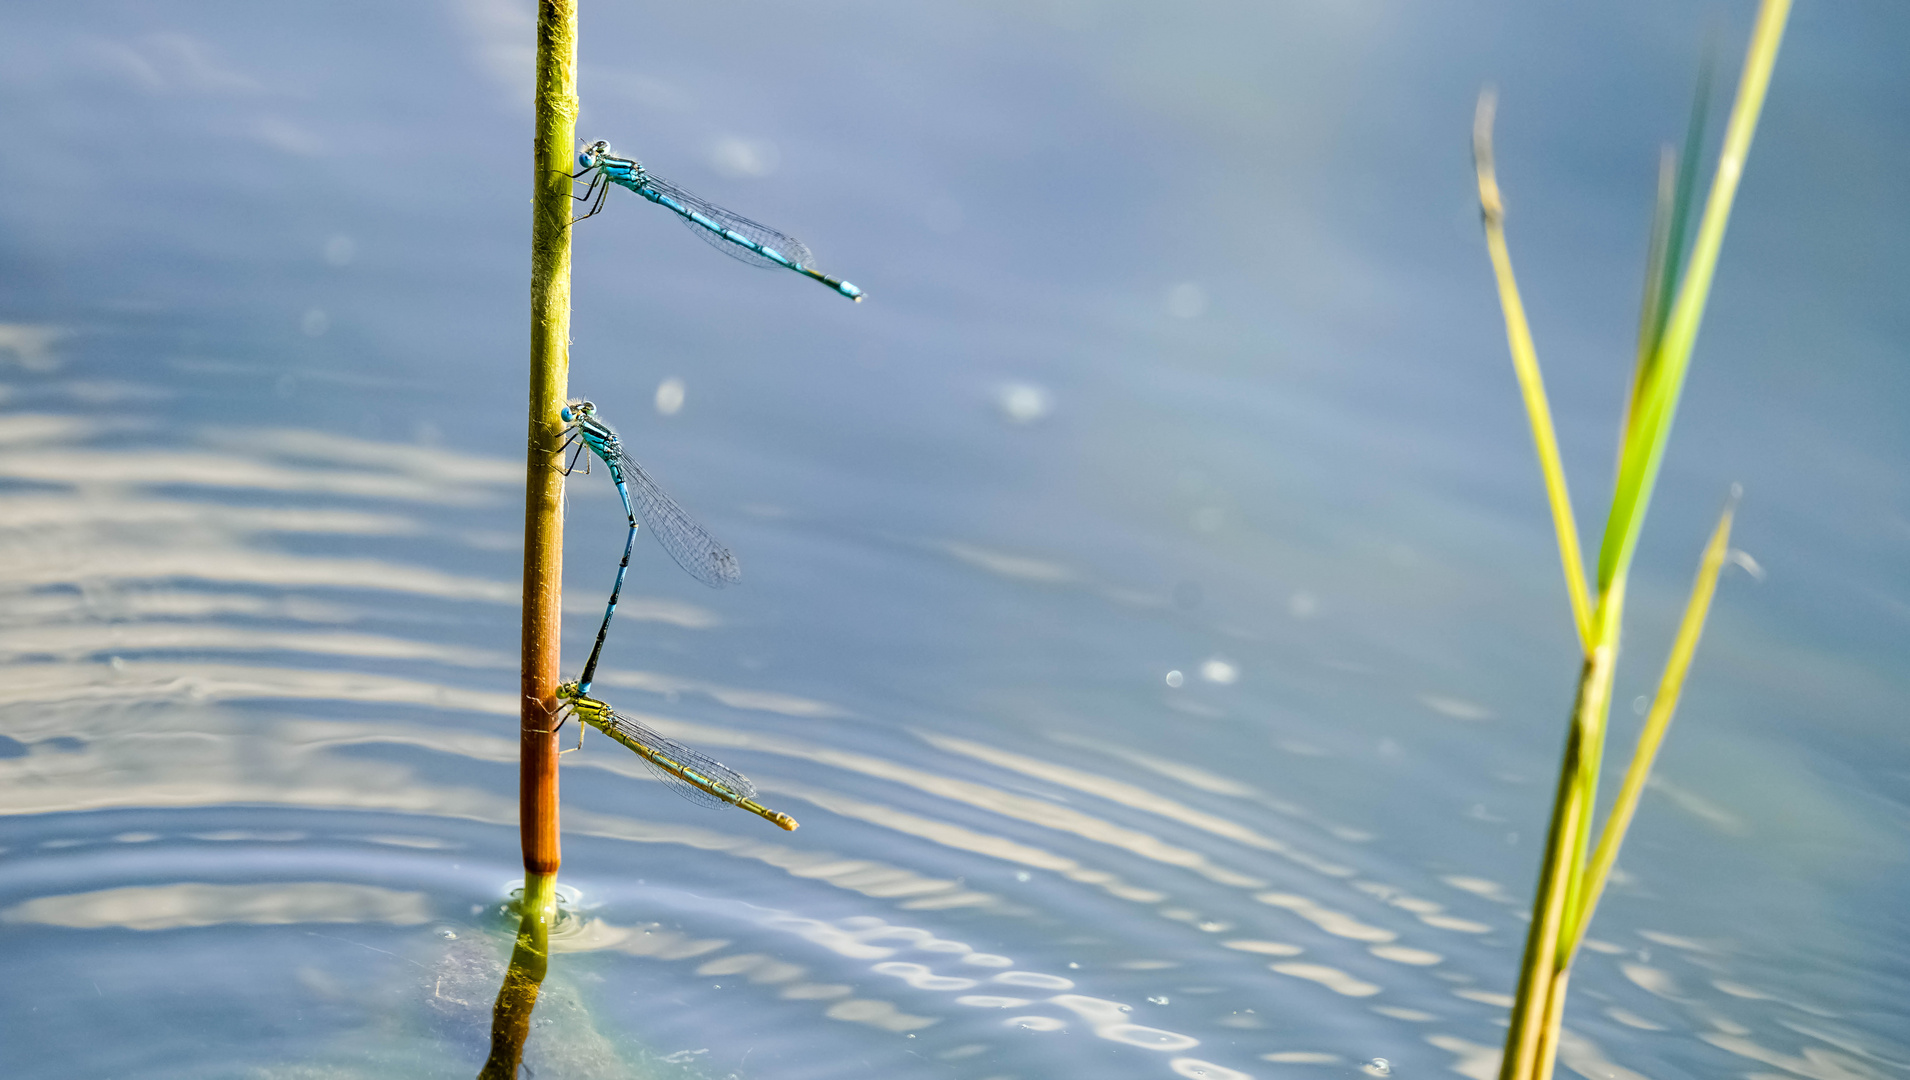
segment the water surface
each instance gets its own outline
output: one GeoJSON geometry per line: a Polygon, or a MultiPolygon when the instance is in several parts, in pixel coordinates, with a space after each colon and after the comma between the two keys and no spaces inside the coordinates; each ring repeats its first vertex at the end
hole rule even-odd
{"type": "MultiPolygon", "coordinates": [[[[633,196],[578,231],[572,390],[595,399],[644,465],[740,556],[741,585],[704,590],[643,539],[598,687],[620,709],[747,772],[800,832],[677,800],[604,738],[564,759],[565,921],[525,1061],[534,1076],[1258,1077],[1493,1072],[1576,665],[1564,595],[1477,227],[1465,140],[1478,86],[1500,85],[1500,176],[1584,528],[1596,528],[1628,357],[1657,143],[1680,133],[1706,14],[1639,5],[1592,13],[1412,6],[762,5],[584,8],[581,127],[696,192],[803,237],[868,303],[720,258],[633,196]]],[[[528,237],[529,4],[471,0],[427,5],[80,4],[0,15],[0,616],[0,928],[8,986],[0,1053],[10,1077],[472,1076],[484,1056],[516,880],[516,667],[528,237]]],[[[1762,573],[1728,575],[1670,742],[1574,981],[1563,1064],[1583,1076],[1902,1076],[1910,755],[1902,734],[1910,515],[1905,499],[1906,86],[1894,8],[1801,8],[1784,47],[1635,583],[1613,753],[1627,751],[1707,530],[1731,482],[1747,487],[1736,539],[1762,573]]],[[[566,663],[581,664],[623,536],[614,492],[599,471],[568,487],[566,663]]],[[[1734,58],[1748,12],[1721,23],[1734,58]]]]}

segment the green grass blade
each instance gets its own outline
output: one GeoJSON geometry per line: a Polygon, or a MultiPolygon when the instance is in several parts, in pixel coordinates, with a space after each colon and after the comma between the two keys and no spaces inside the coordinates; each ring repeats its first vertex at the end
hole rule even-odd
{"type": "Polygon", "coordinates": [[[1661,334],[1664,308],[1668,305],[1667,256],[1678,181],[1678,167],[1668,144],[1661,151],[1658,188],[1648,248],[1646,276],[1641,307],[1636,357],[1631,382],[1627,390],[1619,436],[1620,466],[1626,437],[1636,410],[1638,393],[1651,366],[1661,334]]]}
{"type": "Polygon", "coordinates": [[[1661,339],[1682,277],[1690,212],[1695,202],[1696,184],[1716,74],[1717,46],[1715,36],[1704,50],[1681,159],[1676,171],[1676,187],[1668,229],[1665,268],[1660,280],[1660,294],[1656,302],[1657,318],[1652,331],[1653,353],[1661,339]]]}
{"type": "Polygon", "coordinates": [[[1648,377],[1641,382],[1631,428],[1626,437],[1616,489],[1601,548],[1597,582],[1601,592],[1629,566],[1658,473],[1714,275],[1729,215],[1766,93],[1790,5],[1789,0],[1764,0],[1754,29],[1727,130],[1723,150],[1686,271],[1680,283],[1648,377]]]}
{"type": "Polygon", "coordinates": [[[1729,549],[1729,539],[1739,490],[1735,487],[1703,555],[1699,570],[1652,705],[1620,791],[1606,823],[1586,876],[1584,888],[1560,954],[1567,965],[1583,938],[1640,799],[1651,768],[1677,706],[1729,549]]]}
{"type": "Polygon", "coordinates": [[[1654,214],[1635,368],[1627,396],[1620,437],[1621,454],[1638,408],[1638,394],[1652,382],[1659,348],[1681,275],[1688,223],[1695,194],[1695,183],[1715,80],[1717,50],[1715,37],[1704,51],[1681,160],[1672,158],[1668,147],[1661,158],[1658,196],[1654,214]]]}
{"type": "Polygon", "coordinates": [[[1582,649],[1589,649],[1591,612],[1584,561],[1551,415],[1530,331],[1514,277],[1503,228],[1504,210],[1493,167],[1491,130],[1496,98],[1489,88],[1479,97],[1474,130],[1475,163],[1488,250],[1496,276],[1511,352],[1545,482],[1575,626],[1582,649]]]}

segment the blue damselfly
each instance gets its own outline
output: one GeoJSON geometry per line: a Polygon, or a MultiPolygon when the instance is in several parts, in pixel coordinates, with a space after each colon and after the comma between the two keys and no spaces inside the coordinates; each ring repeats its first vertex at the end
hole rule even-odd
{"type": "Polygon", "coordinates": [[[590,201],[590,209],[574,221],[588,219],[601,211],[610,184],[620,185],[678,214],[691,230],[724,253],[752,265],[785,267],[819,281],[852,300],[861,301],[863,291],[852,284],[821,273],[807,264],[813,257],[807,247],[791,236],[721,208],[647,171],[637,160],[614,155],[607,141],[596,141],[585,146],[578,156],[579,171],[573,177],[591,173],[590,184],[580,199],[590,201]]]}
{"type": "MultiPolygon", "coordinates": [[[[581,693],[588,693],[624,582],[639,522],[648,526],[661,545],[684,570],[710,587],[720,587],[740,581],[740,567],[734,555],[698,524],[626,454],[616,431],[597,417],[594,403],[574,400],[560,413],[569,426],[565,448],[577,442],[602,461],[616,486],[626,512],[629,528],[621,561],[600,629],[589,659],[578,681],[581,693]]],[[[575,465],[575,457],[564,471],[569,472],[575,465]]]]}

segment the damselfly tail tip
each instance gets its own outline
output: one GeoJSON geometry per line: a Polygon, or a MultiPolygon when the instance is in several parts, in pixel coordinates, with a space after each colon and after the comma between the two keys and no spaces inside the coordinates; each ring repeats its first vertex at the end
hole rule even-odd
{"type": "Polygon", "coordinates": [[[734,804],[757,815],[786,831],[795,831],[800,824],[788,814],[768,808],[752,799],[744,799],[734,804]]]}
{"type": "Polygon", "coordinates": [[[863,291],[859,288],[848,282],[843,282],[836,287],[840,293],[856,302],[861,302],[864,297],[863,291]]]}

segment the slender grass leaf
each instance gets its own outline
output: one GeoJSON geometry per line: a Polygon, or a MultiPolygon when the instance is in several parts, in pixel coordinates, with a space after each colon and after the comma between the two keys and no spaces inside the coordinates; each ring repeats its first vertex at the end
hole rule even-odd
{"type": "Polygon", "coordinates": [[[1503,228],[1504,210],[1493,166],[1491,131],[1497,95],[1488,87],[1479,97],[1474,128],[1474,152],[1483,221],[1507,329],[1508,340],[1546,487],[1575,626],[1582,649],[1590,646],[1590,604],[1585,566],[1554,427],[1533,341],[1514,277],[1503,228]]]}

